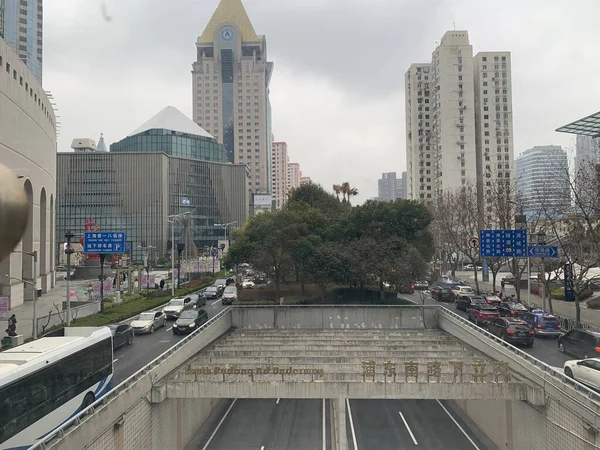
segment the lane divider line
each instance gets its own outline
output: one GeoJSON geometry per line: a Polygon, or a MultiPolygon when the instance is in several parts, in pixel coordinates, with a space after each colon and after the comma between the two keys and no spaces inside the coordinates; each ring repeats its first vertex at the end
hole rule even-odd
{"type": "Polygon", "coordinates": [[[399,414],[410,436],[415,446],[418,446],[418,443],[414,435],[405,418],[401,411],[399,414]]]}
{"type": "Polygon", "coordinates": [[[322,401],[322,417],[323,415],[322,422],[322,446],[323,450],[327,450],[327,446],[326,427],[326,401],[324,398],[322,401]]]}
{"type": "Polygon", "coordinates": [[[113,360],[113,364],[119,360],[118,358],[113,360]]]}
{"type": "Polygon", "coordinates": [[[436,399],[437,402],[440,406],[446,413],[451,419],[454,423],[465,436],[473,446],[476,450],[481,450],[475,443],[471,438],[447,409],[440,401],[436,399]]]}
{"type": "Polygon", "coordinates": [[[233,401],[223,416],[213,432],[205,445],[202,449],[203,450],[207,450],[207,449],[217,433],[220,428],[228,415],[233,407],[237,401],[237,398],[233,400],[233,401]]]}
{"type": "Polygon", "coordinates": [[[218,299],[213,302],[211,302],[210,306],[213,306],[219,302],[221,302],[221,299],[218,299]]]}
{"type": "Polygon", "coordinates": [[[346,398],[346,403],[348,411],[348,414],[351,431],[352,438],[353,440],[354,450],[358,450],[358,448],[356,436],[355,431],[352,414],[349,400],[350,399],[346,398]]]}
{"type": "Polygon", "coordinates": [[[166,329],[167,332],[171,330],[172,330],[173,327],[171,326],[170,328],[166,329]]]}
{"type": "Polygon", "coordinates": [[[276,400],[276,404],[279,404],[280,400],[280,398],[277,398],[276,400]]]}

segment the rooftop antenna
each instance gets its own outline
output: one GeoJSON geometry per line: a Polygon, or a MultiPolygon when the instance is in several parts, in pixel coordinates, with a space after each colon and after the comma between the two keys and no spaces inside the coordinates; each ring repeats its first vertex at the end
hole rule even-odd
{"type": "Polygon", "coordinates": [[[453,27],[455,31],[456,29],[456,22],[453,22],[453,27]]]}

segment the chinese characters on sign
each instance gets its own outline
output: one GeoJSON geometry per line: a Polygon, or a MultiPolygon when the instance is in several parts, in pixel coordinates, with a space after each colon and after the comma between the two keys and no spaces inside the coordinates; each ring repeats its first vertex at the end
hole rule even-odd
{"type": "Polygon", "coordinates": [[[84,247],[84,253],[103,254],[121,254],[125,252],[126,242],[126,233],[122,232],[85,232],[83,245],[84,247]]]}
{"type": "Polygon", "coordinates": [[[526,258],[528,250],[527,243],[527,230],[480,230],[480,257],[505,257],[526,258]]]}

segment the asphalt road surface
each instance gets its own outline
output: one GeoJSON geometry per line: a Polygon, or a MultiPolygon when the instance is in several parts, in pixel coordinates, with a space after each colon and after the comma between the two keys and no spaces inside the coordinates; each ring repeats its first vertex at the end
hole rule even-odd
{"type": "Polygon", "coordinates": [[[350,411],[347,415],[348,447],[354,450],[368,450],[372,449],[385,450],[409,449],[448,450],[486,450],[487,448],[458,417],[452,414],[443,403],[433,400],[348,400],[350,411]]]}
{"type": "MultiPolygon", "coordinates": [[[[174,335],[172,331],[173,321],[167,321],[166,326],[157,330],[152,334],[140,335],[135,335],[132,346],[125,346],[118,349],[114,352],[114,386],[120,383],[167,350],[184,337],[180,335],[174,335]]],[[[224,309],[225,307],[221,305],[221,300],[208,300],[206,306],[203,307],[207,312],[210,319],[224,309]]]]}
{"type": "MultiPolygon", "coordinates": [[[[562,369],[564,362],[575,358],[559,352],[556,338],[536,337],[534,345],[530,348],[520,347],[521,350],[542,361],[551,366],[562,369]]],[[[427,295],[425,299],[425,304],[437,305],[441,305],[468,320],[468,314],[461,310],[456,309],[453,303],[439,302],[427,295]]],[[[401,294],[400,296],[415,302],[421,304],[420,292],[416,292],[413,294],[401,294]]]]}
{"type": "Polygon", "coordinates": [[[329,410],[329,402],[316,399],[305,400],[287,399],[238,399],[233,402],[213,428],[207,431],[195,448],[201,450],[312,450],[331,449],[329,410]]]}

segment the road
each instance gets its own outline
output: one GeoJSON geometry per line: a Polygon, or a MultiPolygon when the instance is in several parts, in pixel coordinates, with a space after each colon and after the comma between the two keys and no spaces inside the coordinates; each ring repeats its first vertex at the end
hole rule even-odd
{"type": "Polygon", "coordinates": [[[331,449],[329,410],[329,401],[315,399],[307,400],[283,399],[236,399],[218,420],[213,428],[206,430],[198,440],[194,440],[195,444],[193,448],[200,450],[282,450],[331,449]]]}
{"type": "MultiPolygon", "coordinates": [[[[123,381],[145,365],[173,346],[178,341],[184,338],[184,336],[173,334],[172,329],[173,321],[167,321],[166,326],[157,330],[152,334],[135,336],[132,346],[125,346],[118,349],[114,352],[114,384],[116,385],[123,381]]],[[[209,318],[213,317],[225,308],[221,304],[221,300],[208,300],[206,306],[202,308],[207,311],[209,318]]]]}
{"type": "Polygon", "coordinates": [[[350,450],[367,450],[371,449],[388,450],[420,448],[431,450],[484,450],[488,448],[484,445],[458,417],[451,413],[444,404],[436,400],[349,400],[350,410],[347,421],[348,441],[350,450]]]}
{"type": "MultiPolygon", "coordinates": [[[[542,361],[551,366],[562,369],[564,362],[568,360],[574,359],[574,357],[558,352],[557,340],[553,338],[536,337],[534,345],[531,348],[521,347],[521,350],[542,361]]],[[[456,309],[453,303],[438,302],[429,296],[425,296],[425,304],[437,305],[441,305],[468,320],[468,314],[460,310],[456,309]]],[[[400,296],[419,304],[422,302],[419,291],[412,294],[403,294],[400,296]]]]}

